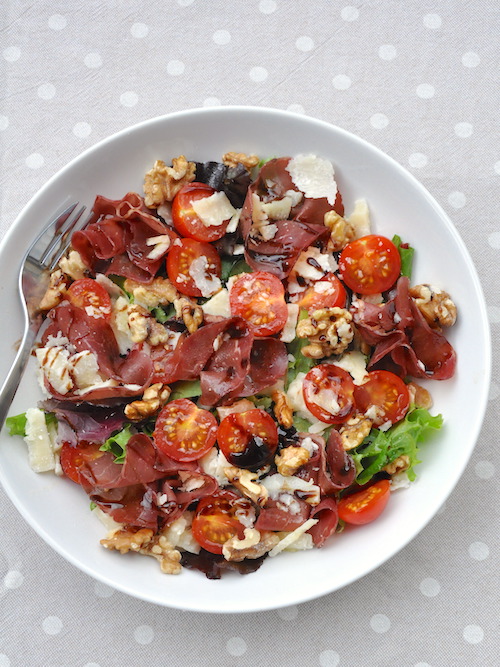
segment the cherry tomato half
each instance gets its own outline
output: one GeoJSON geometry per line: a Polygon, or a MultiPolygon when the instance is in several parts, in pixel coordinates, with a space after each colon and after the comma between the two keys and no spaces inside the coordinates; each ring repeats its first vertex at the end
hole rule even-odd
{"type": "Polygon", "coordinates": [[[193,202],[210,197],[218,192],[207,184],[196,182],[191,182],[181,188],[175,197],[172,203],[172,217],[173,223],[176,229],[182,236],[191,238],[200,241],[211,242],[219,239],[224,236],[230,217],[220,225],[205,225],[193,208],[193,202]]]}
{"type": "Polygon", "coordinates": [[[278,432],[276,424],[272,417],[264,410],[255,408],[241,413],[233,413],[224,418],[220,423],[217,434],[217,439],[219,446],[227,460],[234,466],[250,470],[256,470],[270,462],[273,458],[278,445],[278,432]]]}
{"type": "Polygon", "coordinates": [[[81,484],[80,469],[88,462],[104,456],[104,452],[100,451],[100,444],[90,443],[83,443],[77,446],[74,446],[67,442],[64,442],[60,452],[60,461],[64,474],[74,482],[78,484],[81,484]]]}
{"type": "Polygon", "coordinates": [[[390,494],[390,484],[389,480],[381,480],[360,491],[341,498],[338,504],[338,512],[339,518],[347,523],[357,525],[362,525],[370,522],[376,519],[386,507],[390,494]]]}
{"type": "Polygon", "coordinates": [[[355,401],[359,411],[365,413],[373,407],[371,419],[376,427],[388,422],[395,423],[401,420],[407,413],[410,402],[410,397],[408,389],[403,380],[391,372],[383,370],[369,372],[367,381],[361,385],[355,386],[354,393],[355,401]]]}
{"type": "Polygon", "coordinates": [[[190,399],[175,399],[162,408],[157,419],[153,437],[156,447],[176,461],[183,462],[197,460],[209,451],[215,443],[217,428],[217,420],[209,411],[199,408],[190,399]]]}
{"type": "Polygon", "coordinates": [[[230,307],[232,315],[241,317],[249,323],[255,336],[263,337],[275,334],[282,330],[288,318],[288,311],[284,296],[284,288],[282,283],[277,277],[270,273],[262,271],[249,274],[242,274],[234,281],[230,293],[230,307]]]}
{"type": "Polygon", "coordinates": [[[190,296],[210,296],[220,289],[221,262],[217,250],[208,243],[198,241],[188,238],[174,242],[166,260],[167,273],[170,280],[181,293],[190,296]],[[203,282],[206,286],[206,290],[201,291],[199,285],[203,282]]]}
{"type": "Polygon", "coordinates": [[[251,512],[251,503],[230,491],[225,490],[203,498],[199,501],[192,525],[192,533],[197,542],[206,550],[215,554],[222,554],[222,547],[226,541],[237,535],[239,540],[244,537],[244,525],[239,521],[238,516],[247,515],[251,512]]]}
{"type": "Polygon", "coordinates": [[[354,386],[353,381],[349,373],[343,369],[333,364],[320,364],[309,371],[303,381],[303,394],[306,405],[310,412],[319,420],[330,424],[342,423],[350,417],[354,409],[354,386]]]}
{"type": "Polygon", "coordinates": [[[340,280],[332,273],[328,274],[306,289],[302,297],[298,303],[300,308],[306,309],[309,313],[315,310],[324,308],[341,307],[345,306],[347,296],[346,291],[340,280]]]}
{"type": "Polygon", "coordinates": [[[67,298],[73,305],[84,310],[93,317],[98,318],[103,318],[107,320],[111,319],[111,300],[109,294],[103,286],[95,280],[88,278],[85,278],[74,281],[67,290],[67,298]]]}
{"type": "Polygon", "coordinates": [[[401,261],[397,247],[387,237],[376,235],[367,235],[351,242],[346,245],[339,258],[339,270],[343,281],[355,292],[365,295],[374,294],[388,290],[395,282],[400,275],[401,261]]]}

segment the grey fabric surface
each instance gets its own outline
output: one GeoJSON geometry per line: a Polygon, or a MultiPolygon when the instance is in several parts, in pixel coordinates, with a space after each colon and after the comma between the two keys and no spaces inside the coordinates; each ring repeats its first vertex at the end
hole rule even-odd
{"type": "Polygon", "coordinates": [[[414,667],[493,666],[499,661],[498,502],[498,416],[500,400],[498,330],[500,324],[498,183],[500,176],[498,129],[499,90],[498,59],[500,25],[498,3],[491,1],[364,1],[348,5],[340,0],[274,1],[173,0],[76,2],[3,0],[0,10],[1,78],[0,139],[2,150],[0,228],[3,236],[23,206],[54,173],[83,150],[112,133],[147,118],[182,109],[219,104],[249,104],[294,110],[338,125],[370,141],[410,169],[451,216],[478,267],[488,305],[494,345],[493,379],[486,422],[467,470],[442,510],[412,543],[378,570],[339,592],[299,606],[257,614],[229,616],[202,615],[161,608],[128,597],[98,584],[52,551],[22,519],[4,492],[0,490],[0,667],[101,667],[148,664],[237,666],[275,665],[335,667],[402,666],[414,667]]]}

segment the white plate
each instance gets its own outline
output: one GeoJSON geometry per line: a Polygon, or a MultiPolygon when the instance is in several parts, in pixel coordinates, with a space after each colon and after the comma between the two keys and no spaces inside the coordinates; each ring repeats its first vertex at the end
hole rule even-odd
{"type": "MultiPolygon", "coordinates": [[[[27,205],[10,230],[0,249],[3,315],[9,324],[0,330],[1,348],[0,370],[4,375],[14,354],[14,345],[21,335],[22,319],[16,293],[17,272],[24,250],[45,222],[67,202],[78,200],[91,206],[96,193],[118,199],[131,189],[141,192],[143,176],[157,158],[167,161],[181,153],[194,160],[219,159],[228,149],[257,154],[262,157],[314,153],[332,160],[348,214],[357,198],[366,197],[371,210],[374,230],[391,237],[395,232],[417,249],[413,282],[423,281],[447,288],[459,308],[459,320],[448,336],[458,353],[457,373],[451,381],[431,383],[436,410],[443,413],[446,425],[440,435],[422,448],[422,464],[417,467],[418,479],[409,489],[395,492],[385,513],[372,524],[334,536],[322,550],[283,554],[265,561],[259,572],[245,576],[231,574],[218,581],[208,581],[201,573],[186,570],[179,576],[162,575],[154,559],[108,552],[98,545],[105,531],[89,510],[89,501],[77,485],[49,474],[35,474],[29,469],[24,441],[0,434],[0,478],[13,503],[38,534],[69,561],[100,581],[138,598],[175,608],[212,612],[242,612],[269,609],[309,600],[343,587],[375,569],[405,546],[430,520],[453,489],[469,459],[481,426],[487,400],[490,368],[490,342],[484,298],[472,261],[452,222],[425,189],[398,164],[370,144],[338,128],[316,120],[281,111],[260,108],[232,107],[186,111],[148,121],[121,132],[88,150],[55,175],[27,205]]],[[[28,369],[10,412],[14,415],[35,405],[40,396],[32,367],[28,369]]]]}

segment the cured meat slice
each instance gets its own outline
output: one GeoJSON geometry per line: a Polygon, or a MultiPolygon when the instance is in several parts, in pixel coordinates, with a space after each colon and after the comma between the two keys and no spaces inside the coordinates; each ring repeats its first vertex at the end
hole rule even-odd
{"type": "Polygon", "coordinates": [[[403,276],[398,280],[395,292],[391,299],[381,307],[357,299],[351,307],[354,321],[363,339],[375,348],[367,369],[382,368],[393,371],[403,378],[409,375],[418,378],[426,378],[438,380],[445,380],[453,376],[456,365],[456,354],[454,348],[439,330],[431,328],[428,324],[409,293],[409,279],[403,276]]]}

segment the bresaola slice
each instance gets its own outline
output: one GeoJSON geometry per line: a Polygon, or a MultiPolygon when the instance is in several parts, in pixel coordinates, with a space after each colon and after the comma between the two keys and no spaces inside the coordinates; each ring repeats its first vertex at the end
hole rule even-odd
{"type": "Polygon", "coordinates": [[[351,307],[354,321],[363,339],[370,345],[375,347],[367,368],[385,368],[398,374],[403,378],[409,375],[418,378],[426,378],[438,380],[445,380],[453,376],[456,365],[456,353],[452,346],[441,332],[429,326],[409,293],[409,279],[403,276],[398,280],[394,296],[381,306],[371,304],[360,299],[354,301],[351,307]]]}
{"type": "Polygon", "coordinates": [[[152,248],[146,241],[157,236],[168,236],[172,243],[178,236],[148,210],[142,198],[136,193],[130,192],[120,200],[111,200],[99,195],[95,200],[92,219],[84,230],[75,232],[72,237],[72,247],[79,252],[85,265],[95,273],[114,274],[145,283],[151,282],[162,264],[163,257],[148,258],[152,248]]]}
{"type": "Polygon", "coordinates": [[[266,203],[283,198],[289,190],[299,192],[287,168],[291,158],[285,157],[271,160],[263,166],[256,181],[249,188],[240,218],[240,223],[245,245],[245,257],[248,264],[256,271],[262,270],[272,273],[281,279],[286,278],[290,272],[301,251],[315,243],[325,243],[329,236],[329,231],[324,224],[324,214],[332,208],[342,216],[344,211],[339,193],[333,207],[329,203],[326,197],[318,198],[303,197],[301,201],[293,207],[288,220],[271,220],[277,229],[273,237],[267,240],[255,233],[255,225],[253,221],[254,205],[253,194],[266,203]]]}

